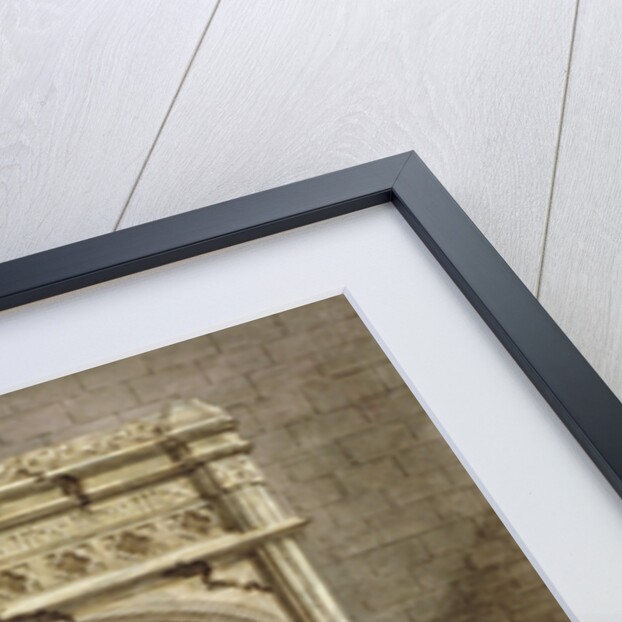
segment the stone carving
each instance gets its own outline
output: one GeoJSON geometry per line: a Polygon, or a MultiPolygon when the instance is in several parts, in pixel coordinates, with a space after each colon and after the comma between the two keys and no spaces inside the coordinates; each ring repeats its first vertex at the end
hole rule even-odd
{"type": "Polygon", "coordinates": [[[153,421],[133,423],[114,431],[95,434],[13,458],[0,464],[0,503],[17,504],[8,512],[0,513],[0,622],[69,620],[79,622],[201,622],[206,619],[239,622],[345,622],[345,618],[288,534],[305,523],[282,513],[263,485],[263,477],[247,453],[250,446],[232,430],[232,420],[223,410],[194,401],[179,404],[153,421]],[[146,593],[145,600],[136,600],[135,595],[146,593]],[[288,607],[279,599],[287,597],[288,607]]]}
{"type": "MultiPolygon", "coordinates": [[[[182,511],[107,534],[85,540],[78,546],[72,545],[57,549],[53,553],[35,557],[19,566],[0,569],[0,577],[5,576],[7,584],[24,586],[22,592],[30,594],[57,587],[68,580],[86,578],[105,571],[116,571],[138,560],[154,557],[207,537],[217,537],[223,534],[219,519],[207,505],[182,511]]],[[[3,600],[10,599],[12,593],[8,592],[3,600]]],[[[4,595],[0,592],[0,601],[4,595]]]]}
{"type": "Polygon", "coordinates": [[[163,600],[154,602],[138,602],[112,609],[108,611],[92,614],[79,622],[206,622],[210,621],[219,622],[288,622],[292,619],[284,612],[278,610],[275,606],[271,608],[254,606],[240,599],[238,603],[215,601],[204,598],[197,597],[181,602],[163,600]]]}
{"type": "MultiPolygon", "coordinates": [[[[102,570],[106,567],[99,558],[97,552],[92,545],[86,544],[55,552],[45,557],[44,562],[40,567],[49,569],[51,575],[59,581],[74,580],[93,574],[98,571],[102,570]]],[[[39,568],[35,567],[32,571],[39,572],[39,568]]],[[[49,579],[46,583],[50,583],[49,579]]]]}
{"type": "Polygon", "coordinates": [[[23,564],[10,569],[0,571],[0,599],[7,600],[17,596],[32,593],[42,587],[36,575],[32,571],[29,565],[23,564]]]}
{"type": "Polygon", "coordinates": [[[215,531],[219,526],[215,519],[215,515],[208,507],[190,509],[182,513],[176,515],[172,518],[181,528],[180,533],[185,534],[191,534],[194,536],[204,537],[215,531]]]}
{"type": "Polygon", "coordinates": [[[39,477],[49,472],[74,465],[96,457],[105,457],[116,452],[143,444],[156,442],[187,427],[197,423],[221,422],[225,426],[233,421],[222,409],[202,403],[198,399],[187,402],[177,403],[153,421],[140,421],[131,423],[110,432],[92,434],[51,447],[36,449],[17,457],[9,458],[0,464],[0,486],[32,477],[39,477]]]}
{"type": "Polygon", "coordinates": [[[39,477],[47,473],[83,460],[103,455],[145,442],[152,441],[158,438],[159,429],[156,423],[137,422],[106,435],[91,435],[50,448],[35,449],[19,457],[9,458],[0,465],[0,485],[32,477],[39,477]]]}
{"type": "Polygon", "coordinates": [[[213,463],[209,465],[210,470],[220,489],[224,491],[231,491],[239,487],[244,486],[262,483],[263,479],[262,474],[252,461],[249,456],[243,455],[237,455],[213,463]]]}
{"type": "Polygon", "coordinates": [[[233,588],[249,592],[256,591],[271,592],[272,590],[269,584],[253,564],[248,560],[240,560],[233,563],[214,567],[210,573],[206,581],[207,587],[211,590],[233,588]]]}
{"type": "Polygon", "coordinates": [[[167,548],[158,539],[158,531],[155,525],[147,525],[133,530],[126,530],[104,539],[103,542],[106,549],[111,555],[122,560],[133,560],[148,557],[157,553],[163,552],[167,548]]]}
{"type": "Polygon", "coordinates": [[[26,468],[20,458],[9,458],[0,464],[0,485],[12,482],[28,477],[32,475],[26,468]]]}
{"type": "Polygon", "coordinates": [[[125,495],[93,504],[86,508],[73,509],[63,514],[51,516],[35,522],[22,525],[0,532],[0,563],[3,558],[34,550],[56,542],[60,543],[68,538],[74,539],[84,537],[98,529],[109,528],[122,521],[134,518],[138,518],[182,505],[199,498],[196,489],[188,480],[178,479],[158,484],[152,487],[129,492],[125,495]]]}

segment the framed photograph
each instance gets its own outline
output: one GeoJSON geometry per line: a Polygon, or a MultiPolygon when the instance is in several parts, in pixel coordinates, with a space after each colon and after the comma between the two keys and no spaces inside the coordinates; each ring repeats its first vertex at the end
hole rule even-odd
{"type": "Polygon", "coordinates": [[[621,620],[620,563],[622,556],[622,405],[610,390],[414,152],[409,152],[0,264],[0,620],[52,622],[347,621],[355,622],[470,621],[510,622],[562,620],[609,622],[621,620]]]}

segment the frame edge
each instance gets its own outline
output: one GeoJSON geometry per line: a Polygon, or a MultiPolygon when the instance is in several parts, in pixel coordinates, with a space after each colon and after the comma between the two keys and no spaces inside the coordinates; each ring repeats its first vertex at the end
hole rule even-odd
{"type": "Polygon", "coordinates": [[[6,262],[0,264],[0,311],[9,309],[99,283],[355,211],[391,201],[411,227],[620,496],[622,491],[622,404],[615,395],[414,151],[389,157],[88,239],[6,262]]]}
{"type": "Polygon", "coordinates": [[[413,152],[396,180],[393,190],[393,202],[397,209],[505,348],[620,496],[622,492],[622,404],[602,379],[496,250],[417,155],[413,152]]]}

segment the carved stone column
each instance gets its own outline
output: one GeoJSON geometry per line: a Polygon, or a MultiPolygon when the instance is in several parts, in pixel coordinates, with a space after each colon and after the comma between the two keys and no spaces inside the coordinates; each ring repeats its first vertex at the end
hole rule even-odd
{"type": "Polygon", "coordinates": [[[305,525],[303,520],[285,515],[265,488],[263,478],[248,455],[250,447],[236,432],[233,420],[222,410],[193,400],[180,404],[154,421],[134,423],[108,433],[89,436],[13,458],[0,465],[0,621],[151,622],[245,621],[250,622],[346,622],[345,617],[290,535],[305,525]]]}

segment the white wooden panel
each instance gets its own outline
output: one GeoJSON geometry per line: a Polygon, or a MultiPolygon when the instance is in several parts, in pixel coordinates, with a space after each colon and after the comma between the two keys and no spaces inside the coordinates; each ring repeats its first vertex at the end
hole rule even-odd
{"type": "Polygon", "coordinates": [[[574,0],[533,1],[373,0],[292,0],[285,3],[278,0],[223,0],[122,222],[124,227],[413,148],[417,151],[530,287],[536,283],[574,11],[574,0]]]}
{"type": "Polygon", "coordinates": [[[622,60],[622,4],[615,0],[581,2],[570,76],[564,125],[544,263],[541,298],[544,305],[615,392],[622,398],[622,60]]]}
{"type": "Polygon", "coordinates": [[[6,0],[0,3],[0,261],[112,230],[120,214],[210,16],[215,0],[184,0],[180,3],[163,0],[56,0],[52,1],[6,0]]]}

